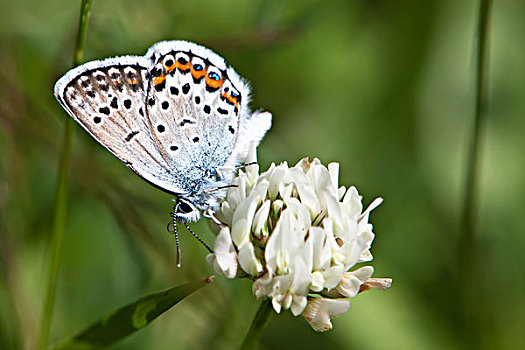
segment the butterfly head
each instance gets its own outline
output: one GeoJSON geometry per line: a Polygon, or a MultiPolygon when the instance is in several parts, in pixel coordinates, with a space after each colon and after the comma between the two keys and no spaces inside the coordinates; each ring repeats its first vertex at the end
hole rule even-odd
{"type": "Polygon", "coordinates": [[[184,197],[176,197],[174,200],[174,210],[170,214],[172,220],[168,223],[167,228],[168,232],[174,235],[175,237],[177,249],[177,267],[181,267],[181,254],[178,235],[178,228],[177,223],[183,224],[190,233],[211,253],[214,251],[196,234],[192,230],[188,225],[188,223],[198,221],[200,217],[200,212],[197,208],[192,200],[184,197]]]}
{"type": "Polygon", "coordinates": [[[198,221],[200,218],[200,212],[194,204],[193,202],[183,197],[177,197],[175,200],[174,214],[175,214],[176,221],[185,224],[198,221]]]}
{"type": "Polygon", "coordinates": [[[175,201],[175,217],[177,221],[183,224],[188,224],[186,223],[194,222],[199,220],[201,216],[200,212],[192,201],[186,198],[182,197],[178,197],[175,201]]]}

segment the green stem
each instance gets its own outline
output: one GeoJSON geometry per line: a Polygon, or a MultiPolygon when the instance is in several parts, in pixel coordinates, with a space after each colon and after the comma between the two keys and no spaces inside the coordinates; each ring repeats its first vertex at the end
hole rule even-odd
{"type": "Polygon", "coordinates": [[[484,98],[487,90],[486,70],[487,52],[487,34],[492,0],[480,0],[477,33],[475,89],[475,107],[472,137],[468,156],[465,183],[465,189],[459,235],[460,239],[459,251],[460,281],[462,281],[462,288],[464,311],[465,336],[471,340],[476,331],[475,320],[475,295],[474,291],[476,258],[478,254],[477,250],[475,232],[476,211],[478,195],[480,152],[481,139],[485,122],[484,98]]]}
{"type": "Polygon", "coordinates": [[[251,325],[249,330],[240,347],[240,350],[244,350],[253,349],[258,341],[265,325],[271,312],[272,308],[271,300],[267,299],[268,300],[263,301],[260,306],[251,325]]]}
{"type": "MultiPolygon", "coordinates": [[[[73,134],[73,120],[68,118],[65,125],[64,138],[58,166],[57,187],[56,185],[54,214],[49,253],[49,258],[47,280],[47,285],[43,309],[41,316],[40,325],[37,342],[37,349],[45,349],[48,343],[52,316],[53,312],[58,272],[63,238],[65,227],[67,211],[68,191],[68,172],[73,134]]],[[[73,64],[75,66],[79,65],[82,61],[86,38],[87,27],[91,6],[92,0],[82,0],[80,18],[76,44],[74,55],[73,64]]]]}
{"type": "Polygon", "coordinates": [[[87,28],[90,14],[91,10],[92,0],[82,0],[81,7],[80,21],[78,30],[77,35],[76,45],[74,55],[74,61],[73,66],[75,67],[79,65],[83,62],[83,57],[85,45],[87,34],[87,28]]]}

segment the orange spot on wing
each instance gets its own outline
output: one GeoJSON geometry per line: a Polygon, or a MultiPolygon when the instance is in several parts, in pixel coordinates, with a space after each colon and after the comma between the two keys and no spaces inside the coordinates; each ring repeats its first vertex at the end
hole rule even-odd
{"type": "Polygon", "coordinates": [[[165,81],[166,77],[165,75],[161,75],[163,76],[156,77],[153,79],[154,85],[156,85],[160,84],[165,81]]]}
{"type": "Polygon", "coordinates": [[[192,66],[191,71],[192,76],[196,79],[199,79],[203,77],[206,73],[207,72],[203,69],[199,71],[196,71],[192,66]]]}
{"type": "Polygon", "coordinates": [[[185,65],[181,64],[177,61],[175,64],[176,67],[183,71],[185,71],[189,69],[190,69],[191,65],[190,61],[189,63],[188,61],[185,65]]]}
{"type": "Polygon", "coordinates": [[[231,95],[232,94],[224,92],[222,96],[227,99],[230,103],[234,104],[238,109],[239,105],[238,107],[238,101],[236,97],[231,96],[231,95]]]}
{"type": "Polygon", "coordinates": [[[206,84],[212,88],[217,89],[215,88],[219,88],[223,84],[224,80],[221,78],[220,80],[216,80],[210,79],[208,75],[206,75],[206,84]]]}
{"type": "Polygon", "coordinates": [[[137,84],[137,79],[133,79],[135,78],[131,79],[128,79],[128,82],[130,85],[137,84]]]}
{"type": "Polygon", "coordinates": [[[169,72],[170,72],[176,68],[176,64],[175,63],[170,66],[168,66],[164,65],[166,71],[169,72]]]}

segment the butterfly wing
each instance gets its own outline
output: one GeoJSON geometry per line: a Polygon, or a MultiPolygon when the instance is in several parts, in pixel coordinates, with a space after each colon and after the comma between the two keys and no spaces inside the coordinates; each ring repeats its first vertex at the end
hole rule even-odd
{"type": "MultiPolygon", "coordinates": [[[[184,41],[168,41],[158,43],[151,47],[146,55],[153,63],[150,73],[151,78],[147,96],[148,117],[154,127],[155,137],[164,153],[186,171],[188,183],[194,186],[206,178],[206,174],[216,168],[237,166],[246,157],[250,143],[259,142],[271,125],[271,115],[267,113],[251,113],[248,107],[250,90],[246,82],[242,80],[232,68],[228,67],[222,58],[210,50],[196,44],[184,41]]],[[[230,172],[222,181],[229,183],[234,173],[230,172]]]]}
{"type": "Polygon", "coordinates": [[[147,71],[151,63],[146,57],[125,56],[106,60],[89,62],[70,71],[55,84],[55,96],[65,110],[99,142],[121,160],[136,173],[150,183],[168,192],[176,194],[182,193],[174,168],[158,149],[150,131],[150,127],[146,117],[146,94],[148,83],[147,71]]]}
{"type": "Polygon", "coordinates": [[[148,91],[148,116],[154,126],[155,135],[163,151],[175,161],[184,162],[178,165],[185,169],[195,169],[195,175],[188,173],[190,180],[193,176],[197,179],[202,177],[198,170],[205,171],[224,164],[234,148],[239,122],[239,111],[235,104],[228,104],[223,95],[234,90],[225,73],[225,65],[223,60],[209,51],[195,44],[181,41],[158,43],[150,49],[146,55],[153,63],[150,74],[152,78],[148,91]]]}

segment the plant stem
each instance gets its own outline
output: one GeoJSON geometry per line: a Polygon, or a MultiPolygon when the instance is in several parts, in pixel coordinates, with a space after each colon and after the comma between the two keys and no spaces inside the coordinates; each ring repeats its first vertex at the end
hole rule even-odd
{"type": "Polygon", "coordinates": [[[87,34],[87,29],[89,18],[91,11],[92,0],[82,0],[81,7],[80,21],[77,36],[76,44],[74,54],[74,61],[73,66],[75,67],[79,65],[83,62],[83,57],[85,45],[87,34]]]}
{"type": "MultiPolygon", "coordinates": [[[[67,118],[65,126],[63,143],[58,166],[57,187],[56,185],[54,214],[49,253],[49,258],[47,278],[47,285],[43,309],[41,316],[40,325],[37,342],[37,349],[45,349],[48,343],[52,316],[53,312],[58,272],[63,238],[66,220],[68,195],[68,172],[73,134],[73,119],[67,118]]],[[[76,66],[82,62],[86,38],[87,27],[91,6],[92,0],[82,0],[81,7],[80,19],[73,61],[73,65],[76,66]]]]}
{"type": "Polygon", "coordinates": [[[477,37],[475,77],[475,107],[473,129],[467,163],[465,182],[465,189],[459,235],[459,253],[460,281],[462,281],[462,300],[464,308],[465,339],[476,339],[475,312],[475,297],[474,284],[476,280],[475,273],[477,250],[475,232],[476,210],[477,206],[481,139],[485,124],[485,107],[483,103],[488,84],[486,79],[487,39],[488,26],[492,0],[480,0],[477,30],[477,37]]]}
{"type": "Polygon", "coordinates": [[[259,339],[263,329],[267,321],[272,309],[271,301],[268,299],[263,301],[260,306],[251,325],[249,330],[240,347],[240,350],[246,350],[253,349],[257,343],[259,339]]]}

